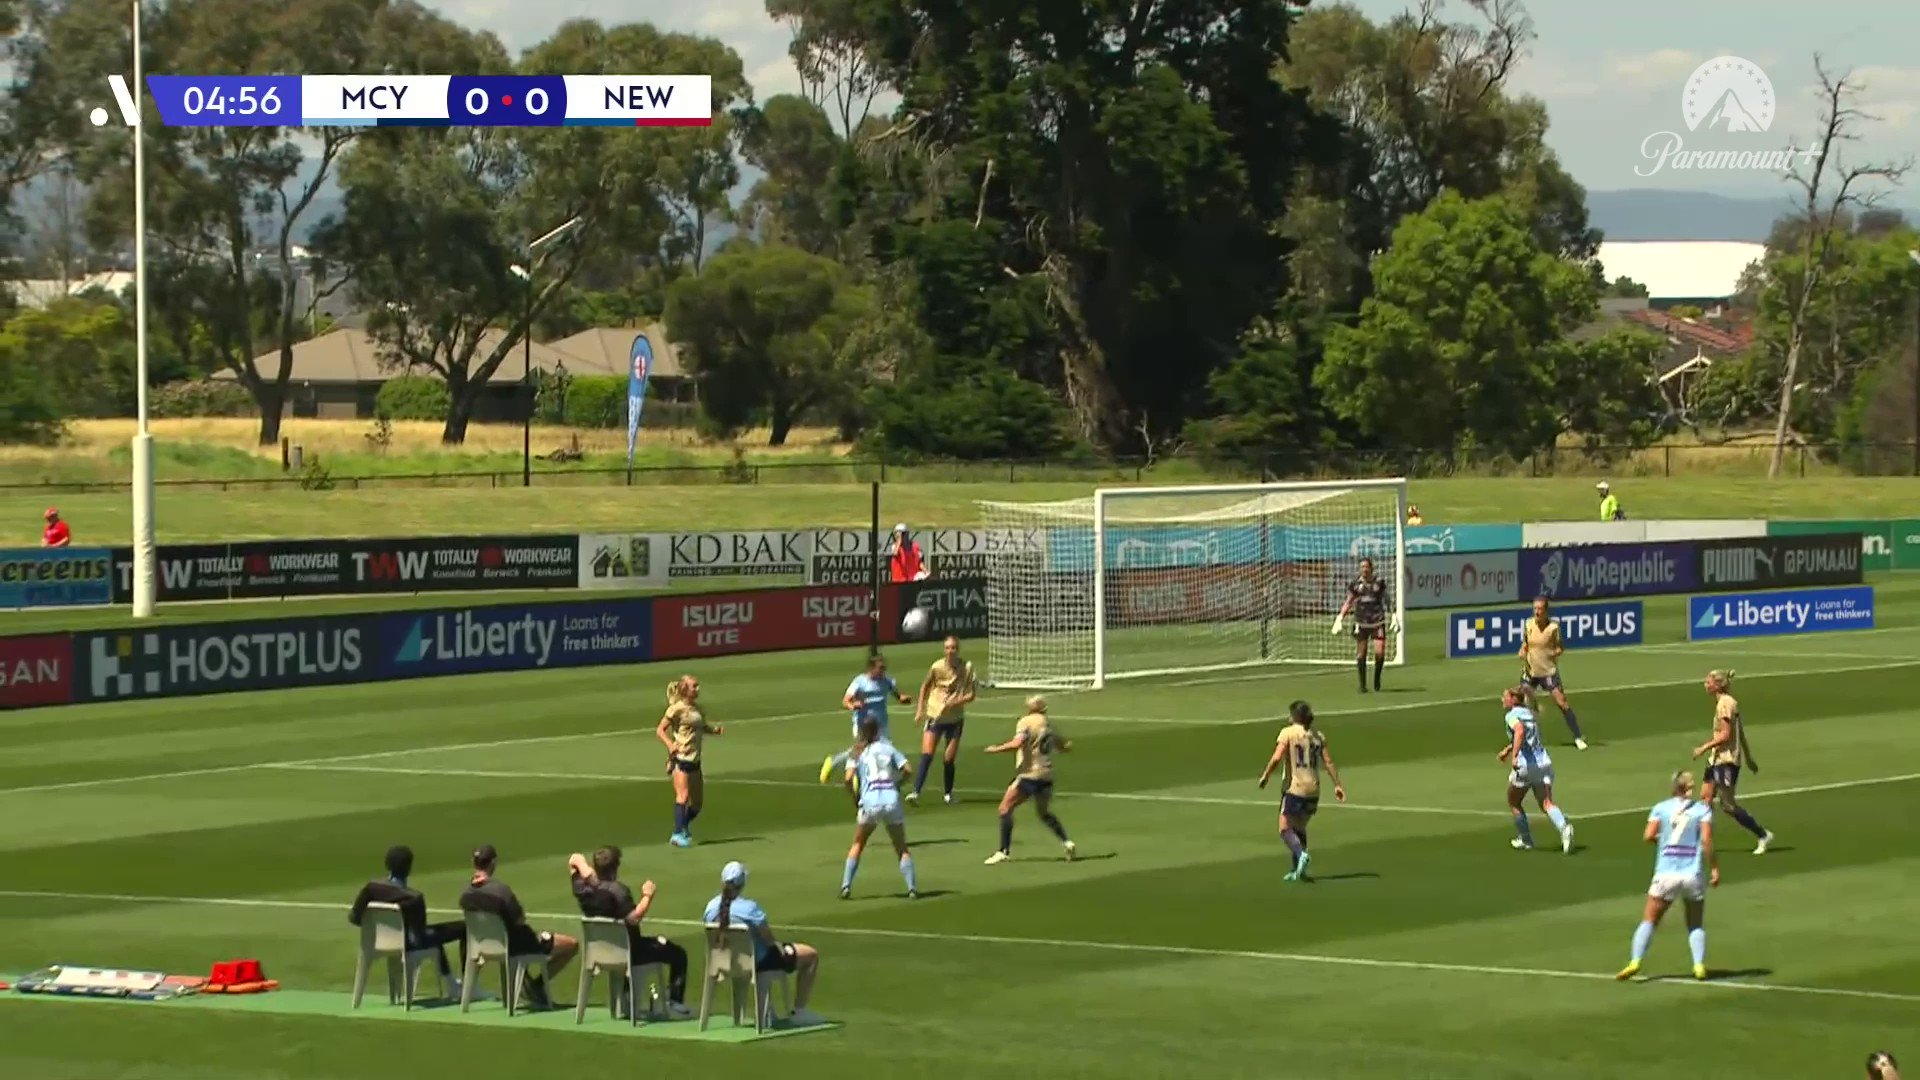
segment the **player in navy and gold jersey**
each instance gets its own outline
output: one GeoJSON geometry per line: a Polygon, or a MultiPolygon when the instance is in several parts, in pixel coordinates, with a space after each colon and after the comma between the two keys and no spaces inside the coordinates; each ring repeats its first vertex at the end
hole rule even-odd
{"type": "Polygon", "coordinates": [[[1018,721],[1014,736],[1006,742],[985,748],[986,753],[1019,752],[1015,779],[1006,791],[999,805],[1000,847],[985,861],[989,866],[1010,861],[1014,809],[1029,799],[1033,800],[1040,818],[1062,843],[1069,861],[1076,857],[1077,849],[1059,820],[1050,810],[1053,788],[1052,753],[1071,751],[1071,743],[1061,736],[1048,717],[1046,700],[1038,695],[1027,698],[1025,715],[1018,721]]]}
{"type": "Polygon", "coordinates": [[[1372,689],[1378,691],[1381,687],[1381,677],[1385,657],[1386,637],[1390,622],[1397,627],[1398,615],[1388,613],[1391,606],[1388,584],[1376,576],[1373,561],[1364,557],[1359,564],[1359,575],[1348,585],[1348,596],[1334,619],[1333,634],[1339,635],[1349,614],[1353,615],[1356,646],[1356,662],[1360,692],[1368,691],[1366,664],[1369,643],[1373,644],[1374,656],[1372,689]]]}
{"type": "Polygon", "coordinates": [[[933,662],[919,692],[916,718],[923,726],[921,759],[913,790],[907,797],[907,802],[916,804],[928,776],[935,751],[944,739],[943,764],[944,802],[953,803],[957,756],[964,727],[966,706],[975,699],[977,685],[973,664],[961,657],[959,639],[950,635],[943,641],[943,657],[933,662]]]}
{"type": "Polygon", "coordinates": [[[702,749],[704,736],[724,734],[721,726],[709,724],[697,704],[700,688],[699,682],[691,675],[685,675],[668,684],[666,710],[655,732],[668,751],[668,764],[675,792],[675,826],[669,842],[676,846],[686,847],[691,845],[690,826],[702,809],[704,790],[702,767],[702,749]]]}
{"type": "Polygon", "coordinates": [[[1285,766],[1287,785],[1280,811],[1280,835],[1291,853],[1291,869],[1284,880],[1295,881],[1306,879],[1310,860],[1306,826],[1317,810],[1320,787],[1319,773],[1323,767],[1334,784],[1335,799],[1344,803],[1346,796],[1327,748],[1325,735],[1313,729],[1314,717],[1308,702],[1297,700],[1290,705],[1290,723],[1276,739],[1276,747],[1257,784],[1264,790],[1275,771],[1285,766]]]}
{"type": "Polygon", "coordinates": [[[1706,675],[1705,688],[1715,701],[1712,735],[1709,740],[1694,749],[1693,758],[1708,757],[1706,776],[1702,786],[1702,801],[1716,804],[1738,823],[1759,838],[1754,854],[1765,854],[1775,837],[1737,803],[1736,790],[1742,765],[1756,773],[1759,769],[1747,740],[1739,704],[1729,691],[1734,672],[1715,670],[1706,675]]]}
{"type": "Polygon", "coordinates": [[[1548,597],[1540,596],[1534,600],[1532,618],[1524,625],[1523,640],[1519,653],[1524,665],[1524,683],[1530,697],[1543,690],[1550,695],[1573,736],[1576,749],[1584,751],[1589,746],[1584,739],[1576,716],[1566,697],[1557,663],[1564,650],[1564,640],[1560,623],[1551,617],[1548,597]]]}

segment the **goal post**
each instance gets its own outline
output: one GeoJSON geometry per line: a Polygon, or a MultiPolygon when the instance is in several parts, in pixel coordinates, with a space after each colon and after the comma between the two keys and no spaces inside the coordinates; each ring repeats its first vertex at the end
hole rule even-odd
{"type": "Polygon", "coordinates": [[[988,680],[997,687],[1042,689],[1099,688],[1116,679],[1289,663],[1352,663],[1356,653],[1352,633],[1330,633],[1361,559],[1370,557],[1389,594],[1388,661],[1404,664],[1404,625],[1399,616],[1404,589],[1406,482],[1396,479],[1097,489],[1090,497],[1047,503],[979,502],[987,530],[1020,536],[988,563],[988,680]]]}

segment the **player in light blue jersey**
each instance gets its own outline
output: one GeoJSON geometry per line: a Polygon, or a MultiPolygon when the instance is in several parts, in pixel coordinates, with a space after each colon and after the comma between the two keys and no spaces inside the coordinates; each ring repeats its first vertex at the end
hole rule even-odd
{"type": "MultiPolygon", "coordinates": [[[[871,718],[877,721],[881,740],[888,739],[888,711],[890,701],[896,701],[903,705],[912,703],[912,699],[900,691],[890,675],[884,657],[876,652],[871,656],[866,670],[852,680],[843,696],[842,706],[850,710],[853,740],[860,741],[862,721],[871,718]]],[[[845,767],[853,752],[849,749],[828,756],[823,762],[819,776],[821,784],[830,783],[845,767]]]]}
{"type": "Polygon", "coordinates": [[[876,826],[884,825],[895,850],[910,899],[918,899],[915,870],[905,832],[904,809],[900,784],[912,771],[909,761],[885,738],[878,720],[870,716],[860,722],[859,741],[853,749],[846,767],[846,783],[855,796],[858,806],[856,833],[845,862],[840,895],[842,899],[850,899],[852,883],[865,847],[876,826]]]}
{"type": "Polygon", "coordinates": [[[1693,975],[1699,980],[1707,979],[1704,916],[1706,889],[1720,884],[1720,874],[1713,842],[1711,805],[1696,799],[1692,774],[1682,771],[1674,775],[1671,797],[1652,807],[1643,836],[1646,842],[1658,845],[1654,874],[1647,895],[1643,918],[1633,936],[1630,962],[1616,976],[1623,981],[1636,976],[1658,923],[1676,898],[1684,899],[1693,975]]]}
{"type": "Polygon", "coordinates": [[[1563,853],[1572,853],[1574,832],[1566,816],[1553,799],[1554,775],[1552,761],[1542,742],[1535,713],[1526,706],[1527,690],[1524,686],[1515,686],[1503,692],[1502,699],[1509,742],[1497,756],[1511,766],[1507,797],[1517,835],[1510,843],[1517,850],[1531,850],[1534,845],[1524,804],[1526,795],[1531,792],[1560,834],[1563,853]]]}

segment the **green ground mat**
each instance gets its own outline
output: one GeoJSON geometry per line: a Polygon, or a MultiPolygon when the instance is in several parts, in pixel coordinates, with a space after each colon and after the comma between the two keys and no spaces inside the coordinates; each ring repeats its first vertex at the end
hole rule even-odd
{"type": "Polygon", "coordinates": [[[839,1024],[776,1028],[763,1033],[750,1026],[734,1026],[729,1013],[717,1013],[704,1033],[696,1020],[644,1023],[638,1026],[611,1018],[604,1003],[590,1006],[582,1023],[576,1025],[571,1006],[543,1013],[522,1013],[509,1017],[499,1001],[475,1002],[468,1013],[461,1013],[457,1003],[417,1002],[412,1010],[386,1003],[385,993],[368,993],[358,1011],[351,1007],[351,993],[284,989],[261,994],[241,995],[196,995],[161,1001],[134,1001],[113,998],[21,993],[13,990],[0,992],[0,1002],[37,1002],[76,1005],[114,1005],[162,1010],[267,1014],[277,1016],[381,1020],[446,1025],[470,1025],[729,1044],[836,1030],[839,1024]]]}

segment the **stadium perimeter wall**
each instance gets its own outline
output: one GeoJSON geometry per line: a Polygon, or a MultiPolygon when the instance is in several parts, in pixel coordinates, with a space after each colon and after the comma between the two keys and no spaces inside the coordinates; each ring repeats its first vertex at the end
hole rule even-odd
{"type": "MultiPolygon", "coordinates": [[[[918,606],[932,615],[928,636],[982,637],[986,627],[985,560],[1020,553],[1052,559],[1058,538],[1043,535],[995,536],[983,530],[944,530],[927,537],[935,578],[881,588],[875,612],[865,533],[849,530],[273,542],[162,548],[163,599],[313,594],[303,588],[383,593],[540,587],[633,589],[688,578],[804,575],[815,584],[643,597],[465,604],[425,610],[298,617],[0,637],[0,709],[499,671],[632,663],[866,644],[878,619],[881,643],[897,643],[902,613],[918,606]],[[173,597],[163,588],[171,562],[173,597]]],[[[1868,570],[1920,567],[1920,522],[1717,522],[1567,523],[1409,529],[1407,607],[1447,608],[1520,602],[1538,593],[1578,600],[1856,584],[1868,570]],[[1472,551],[1496,540],[1521,546],[1472,551]]],[[[109,604],[119,600],[121,551],[0,551],[0,600],[109,604]]],[[[1142,624],[1202,620],[1227,568],[1178,566],[1170,557],[1118,570],[1110,580],[1128,620],[1142,624]]],[[[1259,575],[1295,603],[1337,604],[1350,560],[1332,560],[1259,575]]],[[[1378,550],[1372,531],[1354,529],[1348,559],[1378,550]]]]}

